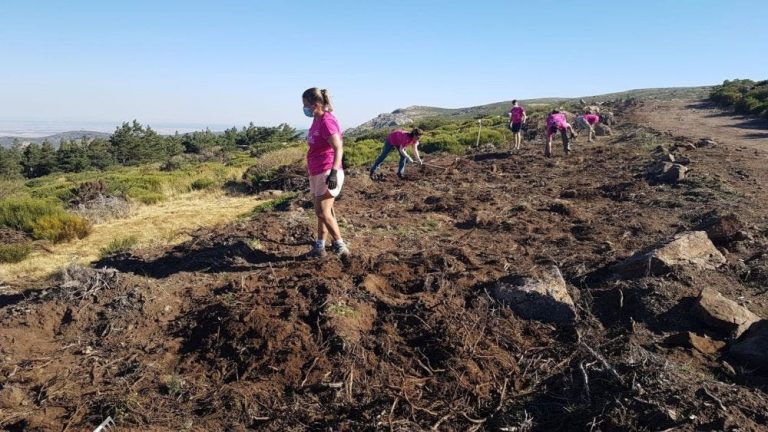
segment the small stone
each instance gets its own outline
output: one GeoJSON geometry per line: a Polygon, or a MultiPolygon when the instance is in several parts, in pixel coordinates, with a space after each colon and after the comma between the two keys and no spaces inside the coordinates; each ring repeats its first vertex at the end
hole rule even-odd
{"type": "Polygon", "coordinates": [[[715,354],[725,347],[726,343],[722,341],[711,339],[705,336],[700,336],[692,332],[684,332],[675,334],[665,339],[665,343],[669,345],[695,349],[700,352],[706,354],[715,354]]]}
{"type": "Polygon", "coordinates": [[[685,179],[688,168],[680,164],[664,161],[659,161],[646,169],[645,174],[648,179],[652,181],[664,183],[676,183],[685,179]]]}
{"type": "Polygon", "coordinates": [[[5,409],[10,409],[18,407],[27,404],[27,399],[26,395],[23,390],[18,387],[14,386],[5,386],[0,392],[0,408],[5,409]]]}

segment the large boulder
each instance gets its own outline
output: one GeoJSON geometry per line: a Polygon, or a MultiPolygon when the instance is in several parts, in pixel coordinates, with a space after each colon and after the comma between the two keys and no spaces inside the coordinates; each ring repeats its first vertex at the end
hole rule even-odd
{"type": "Polygon", "coordinates": [[[626,279],[651,275],[658,275],[667,273],[677,267],[691,267],[697,269],[714,269],[726,262],[725,258],[715,247],[704,231],[694,231],[678,235],[670,242],[648,252],[640,252],[635,254],[623,261],[610,267],[611,271],[620,278],[626,279]]]}
{"type": "Polygon", "coordinates": [[[753,324],[745,333],[742,339],[731,346],[729,350],[730,354],[750,367],[768,369],[768,320],[762,320],[753,324]]]}
{"type": "Polygon", "coordinates": [[[693,313],[702,321],[711,327],[728,333],[733,337],[737,338],[761,318],[734,301],[724,297],[718,291],[708,288],[704,288],[701,292],[693,309],[693,313]]]}
{"type": "Polygon", "coordinates": [[[542,270],[537,277],[519,277],[509,282],[498,282],[491,291],[493,296],[498,300],[506,304],[520,316],[524,318],[556,323],[574,323],[576,318],[576,310],[573,300],[567,290],[565,281],[558,267],[554,266],[548,266],[542,270]]]}

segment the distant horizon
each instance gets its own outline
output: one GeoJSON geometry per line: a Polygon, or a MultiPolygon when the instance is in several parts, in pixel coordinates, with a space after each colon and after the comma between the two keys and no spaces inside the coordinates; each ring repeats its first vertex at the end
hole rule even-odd
{"type": "MultiPolygon", "coordinates": [[[[112,133],[124,123],[133,121],[133,119],[115,122],[105,121],[79,120],[35,120],[31,119],[17,120],[0,118],[0,137],[6,138],[10,137],[24,139],[36,139],[67,132],[83,131],[88,132],[112,133]]],[[[187,122],[145,122],[137,119],[143,126],[148,126],[161,135],[172,135],[177,132],[186,133],[208,129],[214,132],[221,132],[234,126],[239,129],[247,125],[239,125],[211,124],[187,122]]],[[[262,125],[254,123],[258,126],[277,126],[275,125],[262,125]]]]}
{"type": "MultiPolygon", "coordinates": [[[[0,138],[22,138],[37,139],[61,133],[78,131],[112,133],[125,122],[131,122],[135,119],[117,121],[95,120],[57,119],[7,118],[0,117],[0,138]]],[[[213,123],[154,121],[144,121],[137,118],[138,122],[145,126],[149,126],[158,133],[164,135],[172,135],[177,132],[186,133],[208,129],[214,132],[220,132],[233,127],[240,129],[252,122],[254,125],[266,127],[276,126],[282,122],[272,124],[262,123],[253,120],[243,124],[213,123]]],[[[526,98],[517,98],[521,101],[543,99],[568,99],[598,97],[611,94],[639,90],[668,89],[705,87],[719,85],[722,81],[718,83],[695,85],[644,88],[633,88],[621,90],[603,92],[592,95],[566,96],[541,96],[526,98]]],[[[367,119],[353,125],[347,125],[344,129],[356,127],[380,114],[387,113],[413,106],[421,106],[444,109],[459,109],[493,104],[513,100],[509,98],[500,100],[484,102],[477,105],[460,104],[456,106],[437,106],[421,104],[399,106],[389,110],[382,111],[367,119]]],[[[297,129],[302,130],[307,128],[308,124],[293,124],[284,122],[297,129]]]]}

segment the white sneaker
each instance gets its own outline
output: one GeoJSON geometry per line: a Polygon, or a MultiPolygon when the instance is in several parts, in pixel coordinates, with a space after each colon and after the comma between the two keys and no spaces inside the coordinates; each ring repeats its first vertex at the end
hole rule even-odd
{"type": "Polygon", "coordinates": [[[332,247],[333,252],[340,256],[347,256],[351,253],[350,252],[346,244],[342,243],[343,244],[333,244],[332,247]]]}

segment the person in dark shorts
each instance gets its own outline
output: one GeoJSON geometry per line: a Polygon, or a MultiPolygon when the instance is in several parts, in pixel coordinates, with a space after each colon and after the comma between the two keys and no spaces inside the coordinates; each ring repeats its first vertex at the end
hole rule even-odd
{"type": "Polygon", "coordinates": [[[518,104],[518,100],[512,100],[513,105],[509,112],[509,126],[513,135],[513,145],[515,150],[520,149],[522,140],[521,131],[522,125],[526,120],[526,114],[524,108],[518,104]]]}

